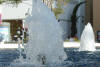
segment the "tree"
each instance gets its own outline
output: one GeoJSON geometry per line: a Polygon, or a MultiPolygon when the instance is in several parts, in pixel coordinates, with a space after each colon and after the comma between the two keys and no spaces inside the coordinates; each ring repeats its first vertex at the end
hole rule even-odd
{"type": "Polygon", "coordinates": [[[76,35],[77,31],[76,24],[77,20],[77,16],[76,15],[77,11],[80,6],[81,5],[85,3],[86,2],[80,2],[80,3],[76,5],[73,11],[71,18],[72,25],[71,26],[71,37],[74,37],[76,35]]]}
{"type": "Polygon", "coordinates": [[[56,3],[57,7],[58,8],[54,8],[53,11],[56,17],[57,18],[58,18],[60,14],[64,12],[62,8],[63,8],[63,6],[67,4],[70,0],[57,0],[57,5],[56,3]]]}
{"type": "Polygon", "coordinates": [[[13,4],[17,4],[23,1],[21,0],[0,0],[0,4],[1,4],[5,2],[7,2],[13,4]]]}

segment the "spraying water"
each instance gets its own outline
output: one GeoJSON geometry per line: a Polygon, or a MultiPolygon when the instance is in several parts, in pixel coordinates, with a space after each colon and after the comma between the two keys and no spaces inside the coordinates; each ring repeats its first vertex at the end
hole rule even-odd
{"type": "Polygon", "coordinates": [[[95,40],[94,33],[92,27],[90,23],[89,23],[86,25],[81,37],[81,41],[79,51],[95,51],[96,50],[95,47],[95,40]]]}
{"type": "Polygon", "coordinates": [[[63,44],[62,35],[62,31],[60,27],[58,22],[57,22],[55,17],[53,13],[46,5],[41,2],[41,0],[33,0],[32,16],[29,16],[26,20],[27,23],[28,21],[29,35],[29,43],[28,41],[26,48],[25,46],[26,51],[27,59],[28,57],[28,62],[33,64],[36,65],[45,65],[47,64],[52,66],[53,67],[55,66],[53,65],[59,64],[66,59],[66,55],[64,51],[63,44]]]}

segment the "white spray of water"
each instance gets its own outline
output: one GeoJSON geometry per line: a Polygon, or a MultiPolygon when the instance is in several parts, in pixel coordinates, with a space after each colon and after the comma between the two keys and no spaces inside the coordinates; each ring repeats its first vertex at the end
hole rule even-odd
{"type": "MultiPolygon", "coordinates": [[[[55,17],[52,11],[45,5],[39,0],[33,0],[32,16],[29,16],[26,21],[27,23],[28,21],[29,33],[29,43],[28,41],[26,48],[25,46],[27,58],[31,58],[29,60],[29,64],[30,62],[36,65],[41,64],[39,65],[46,64],[58,64],[63,61],[66,57],[66,55],[64,51],[63,44],[62,36],[62,32],[58,22],[57,22],[55,17]]],[[[54,67],[53,65],[52,67],[54,67]]]]}
{"type": "Polygon", "coordinates": [[[18,60],[19,62],[17,63],[15,62],[10,65],[10,67],[62,67],[61,64],[67,57],[65,52],[64,51],[63,44],[62,35],[62,31],[60,27],[58,22],[57,22],[55,17],[53,13],[46,5],[41,2],[41,0],[32,0],[33,2],[32,14],[26,18],[26,22],[28,23],[24,24],[28,26],[29,34],[29,40],[26,46],[25,47],[26,54],[27,58],[26,60],[20,59],[23,61],[18,60]]]}
{"type": "Polygon", "coordinates": [[[95,40],[94,33],[92,27],[90,23],[89,23],[86,25],[81,37],[81,41],[79,51],[95,51],[96,50],[95,47],[95,40]]]}

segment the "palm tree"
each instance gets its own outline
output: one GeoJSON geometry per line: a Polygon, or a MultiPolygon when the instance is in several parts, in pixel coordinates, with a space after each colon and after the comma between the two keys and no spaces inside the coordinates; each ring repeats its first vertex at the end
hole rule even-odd
{"type": "Polygon", "coordinates": [[[85,3],[86,2],[80,2],[80,3],[76,5],[73,11],[71,18],[71,23],[72,21],[71,28],[71,37],[74,37],[76,35],[77,31],[76,24],[77,20],[77,16],[76,15],[77,11],[80,6],[81,5],[85,3]]]}

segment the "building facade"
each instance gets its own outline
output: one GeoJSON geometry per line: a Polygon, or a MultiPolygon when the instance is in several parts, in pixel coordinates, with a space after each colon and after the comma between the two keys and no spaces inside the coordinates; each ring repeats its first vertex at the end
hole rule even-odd
{"type": "Polygon", "coordinates": [[[16,37],[17,39],[16,35],[18,35],[17,32],[18,28],[20,28],[20,35],[22,35],[23,21],[31,11],[32,6],[32,2],[30,1],[26,1],[19,4],[20,5],[15,5],[15,6],[10,4],[2,3],[4,4],[0,5],[2,8],[0,15],[1,14],[2,23],[0,25],[0,39],[1,37],[0,42],[2,42],[2,40],[6,40],[4,41],[8,43],[9,42],[14,42],[12,41],[16,42],[14,41],[18,42],[17,41],[16,37]],[[6,37],[5,38],[3,37],[2,36],[2,35],[6,37]]]}
{"type": "Polygon", "coordinates": [[[91,22],[92,25],[94,30],[95,35],[95,39],[98,40],[100,37],[96,36],[100,34],[97,33],[100,31],[100,13],[99,15],[100,11],[99,3],[100,5],[100,0],[86,0],[86,23],[89,22],[91,22]]]}

